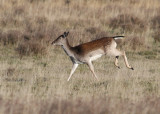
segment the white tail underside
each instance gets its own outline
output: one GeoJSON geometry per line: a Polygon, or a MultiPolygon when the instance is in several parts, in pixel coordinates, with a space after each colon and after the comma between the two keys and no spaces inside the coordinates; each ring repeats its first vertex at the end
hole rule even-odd
{"type": "Polygon", "coordinates": [[[121,39],[125,37],[123,36],[116,36],[112,38],[116,39],[121,39]]]}

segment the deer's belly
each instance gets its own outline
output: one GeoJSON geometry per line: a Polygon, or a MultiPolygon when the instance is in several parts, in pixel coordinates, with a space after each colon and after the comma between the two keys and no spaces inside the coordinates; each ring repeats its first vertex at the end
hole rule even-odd
{"type": "Polygon", "coordinates": [[[93,51],[88,54],[91,61],[93,61],[99,58],[106,53],[104,53],[104,50],[100,49],[99,49],[94,51],[93,51]]]}
{"type": "Polygon", "coordinates": [[[93,61],[101,57],[103,54],[96,54],[98,55],[94,55],[90,57],[90,60],[93,61]]]}

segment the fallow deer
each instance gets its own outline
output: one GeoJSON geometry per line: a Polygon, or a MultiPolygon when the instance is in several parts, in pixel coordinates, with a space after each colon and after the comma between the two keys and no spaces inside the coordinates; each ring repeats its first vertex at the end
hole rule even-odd
{"type": "Polygon", "coordinates": [[[118,60],[119,56],[123,56],[126,66],[127,67],[130,69],[135,70],[129,64],[124,50],[123,52],[116,49],[117,44],[115,40],[123,38],[124,36],[105,37],[89,42],[73,47],[71,46],[70,45],[67,39],[69,32],[63,32],[65,33],[61,35],[51,43],[54,45],[59,45],[63,48],[65,52],[70,58],[73,63],[73,67],[71,71],[67,81],[69,81],[71,77],[75,71],[79,64],[87,64],[89,67],[91,71],[97,80],[98,80],[98,78],[95,73],[94,70],[94,66],[93,68],[92,61],[93,61],[99,58],[103,55],[106,55],[115,56],[115,66],[119,68],[121,68],[118,65],[118,60]]]}

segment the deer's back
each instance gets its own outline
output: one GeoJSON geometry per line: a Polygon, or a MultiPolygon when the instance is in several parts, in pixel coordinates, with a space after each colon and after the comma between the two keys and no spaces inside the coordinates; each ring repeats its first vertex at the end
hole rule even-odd
{"type": "Polygon", "coordinates": [[[105,38],[98,39],[93,41],[82,44],[77,46],[73,47],[73,49],[75,52],[76,53],[82,55],[84,55],[90,52],[95,51],[100,49],[105,50],[105,47],[111,45],[111,44],[114,39],[112,38],[105,37],[105,38]]]}

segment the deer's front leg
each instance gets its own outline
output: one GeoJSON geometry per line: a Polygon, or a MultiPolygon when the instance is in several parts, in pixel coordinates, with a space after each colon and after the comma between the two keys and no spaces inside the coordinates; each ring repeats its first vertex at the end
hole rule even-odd
{"type": "Polygon", "coordinates": [[[97,80],[98,80],[98,78],[95,73],[94,70],[94,69],[93,65],[91,61],[90,61],[88,62],[87,63],[87,64],[89,67],[92,73],[97,80]]]}
{"type": "Polygon", "coordinates": [[[77,68],[79,64],[74,63],[70,74],[68,79],[67,80],[68,82],[77,68]]]}

